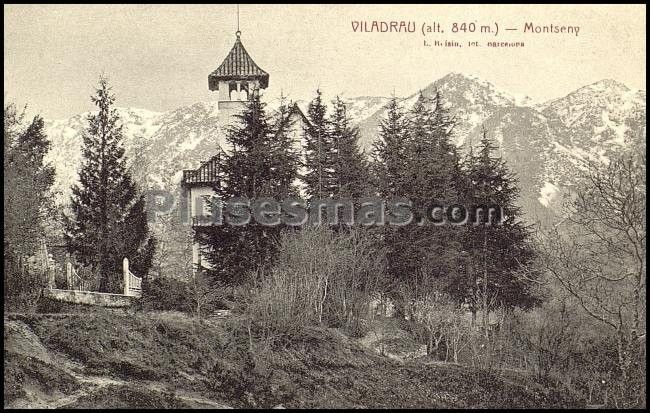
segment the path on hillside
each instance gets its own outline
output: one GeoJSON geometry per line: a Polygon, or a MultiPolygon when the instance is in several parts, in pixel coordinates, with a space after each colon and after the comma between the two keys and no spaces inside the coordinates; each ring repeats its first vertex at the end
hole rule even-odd
{"type": "MultiPolygon", "coordinates": [[[[92,395],[109,386],[132,386],[140,390],[144,388],[158,393],[172,391],[175,397],[193,408],[231,408],[231,406],[211,400],[199,394],[176,388],[171,388],[163,383],[151,381],[129,381],[106,375],[96,375],[84,373],[86,369],[83,364],[71,359],[65,354],[47,349],[25,323],[15,318],[10,320],[8,316],[17,316],[24,315],[18,312],[4,315],[5,339],[5,348],[9,353],[8,358],[13,353],[35,358],[47,364],[51,364],[71,376],[80,384],[80,388],[67,395],[57,391],[50,394],[35,386],[26,386],[26,397],[13,401],[9,407],[14,408],[37,408],[54,409],[72,406],[83,397],[92,395]]],[[[50,315],[59,316],[70,315],[79,316],[84,314],[73,313],[69,314],[57,313],[39,315],[50,315]]]]}

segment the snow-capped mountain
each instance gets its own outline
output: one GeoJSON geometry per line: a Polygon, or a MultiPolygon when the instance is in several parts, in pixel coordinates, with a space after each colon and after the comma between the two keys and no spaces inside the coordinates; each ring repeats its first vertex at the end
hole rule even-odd
{"type": "Polygon", "coordinates": [[[626,148],[633,148],[645,142],[645,118],[646,100],[645,91],[631,90],[624,85],[612,80],[603,80],[581,88],[562,98],[551,100],[538,107],[547,117],[559,119],[566,127],[570,129],[570,133],[558,137],[558,143],[569,150],[573,150],[577,153],[584,149],[593,156],[603,159],[609,154],[615,153],[626,148]]]}
{"type": "MultiPolygon", "coordinates": [[[[499,90],[493,85],[474,76],[468,76],[457,73],[450,73],[401,101],[402,105],[407,109],[413,106],[420,92],[430,98],[436,91],[440,92],[446,104],[451,110],[458,123],[455,129],[454,138],[456,145],[461,146],[472,131],[480,127],[485,120],[502,108],[529,105],[530,98],[523,96],[517,96],[499,90]]],[[[381,118],[385,115],[385,109],[382,107],[360,122],[361,137],[360,142],[362,147],[368,152],[376,136],[376,126],[381,118]]]]}
{"type": "MultiPolygon", "coordinates": [[[[422,88],[421,92],[427,96],[439,91],[457,121],[453,141],[464,150],[470,145],[478,144],[483,126],[499,146],[501,154],[518,176],[521,189],[521,204],[530,218],[535,219],[557,206],[562,189],[570,186],[583,159],[606,161],[609,156],[624,150],[638,150],[645,145],[645,92],[632,90],[613,80],[604,80],[581,88],[565,96],[535,105],[528,97],[501,91],[490,83],[471,76],[451,73],[422,88]]],[[[118,108],[124,124],[125,148],[136,180],[144,187],[173,189],[179,183],[182,169],[194,168],[217,152],[225,137],[217,120],[216,103],[198,103],[162,113],[138,109],[118,108]]],[[[64,120],[46,121],[47,132],[53,144],[48,158],[58,168],[55,189],[60,203],[69,200],[69,187],[76,179],[80,158],[81,136],[87,117],[86,113],[64,120]]],[[[369,154],[377,133],[379,122],[385,114],[386,97],[367,97],[345,97],[350,115],[359,125],[361,147],[369,154]]],[[[415,103],[420,90],[400,101],[407,110],[415,103]]],[[[273,109],[273,100],[268,107],[273,109]]]]}
{"type": "MultiPolygon", "coordinates": [[[[579,89],[563,97],[536,105],[527,97],[501,91],[490,83],[471,76],[451,73],[421,90],[424,95],[430,97],[438,90],[458,122],[455,128],[454,141],[463,151],[479,142],[483,127],[499,147],[501,154],[518,177],[521,192],[520,203],[530,220],[543,219],[560,204],[562,192],[575,184],[576,177],[585,160],[605,162],[613,155],[622,151],[645,151],[645,91],[634,91],[613,80],[603,80],[579,89]]],[[[381,109],[360,122],[361,144],[367,152],[376,138],[379,120],[385,116],[385,108],[381,109]]],[[[408,110],[418,98],[418,92],[401,101],[408,110]]]]}
{"type": "MultiPolygon", "coordinates": [[[[56,169],[56,178],[53,188],[57,201],[62,202],[68,199],[70,192],[70,185],[77,180],[78,167],[81,163],[81,146],[82,140],[81,133],[86,128],[88,113],[83,113],[64,120],[45,121],[47,134],[51,141],[52,146],[46,157],[46,161],[52,162],[56,169]]],[[[159,126],[158,122],[162,114],[141,109],[121,108],[116,109],[122,121],[125,140],[125,149],[130,152],[136,145],[136,141],[149,140],[159,126]]]]}
{"type": "MultiPolygon", "coordinates": [[[[216,153],[223,142],[224,136],[217,120],[217,110],[216,103],[208,102],[185,106],[169,112],[154,112],[140,109],[116,108],[123,122],[124,146],[135,180],[146,188],[173,188],[180,180],[182,169],[196,168],[200,163],[216,153]]],[[[68,200],[70,193],[70,185],[77,180],[78,169],[81,164],[81,153],[82,133],[87,124],[88,113],[83,113],[66,120],[46,121],[46,131],[52,142],[52,148],[45,159],[55,165],[57,174],[54,186],[57,201],[64,203],[68,200]]]]}

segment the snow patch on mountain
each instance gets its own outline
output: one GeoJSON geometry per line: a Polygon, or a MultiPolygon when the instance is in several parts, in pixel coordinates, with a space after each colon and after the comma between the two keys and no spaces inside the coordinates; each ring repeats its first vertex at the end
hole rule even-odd
{"type": "Polygon", "coordinates": [[[597,142],[599,138],[606,130],[611,129],[615,134],[614,138],[604,142],[609,144],[614,143],[623,146],[625,143],[625,135],[628,129],[624,123],[616,123],[610,119],[610,111],[604,110],[601,115],[602,126],[595,126],[594,129],[595,136],[591,139],[597,142]]]}
{"type": "Polygon", "coordinates": [[[540,196],[538,199],[539,202],[547,208],[556,197],[560,190],[557,186],[550,182],[546,181],[540,190],[540,196]]]}
{"type": "Polygon", "coordinates": [[[382,97],[362,96],[364,97],[347,98],[343,97],[342,100],[346,103],[348,115],[353,119],[365,119],[375,112],[379,110],[387,104],[390,98],[382,97]]]}

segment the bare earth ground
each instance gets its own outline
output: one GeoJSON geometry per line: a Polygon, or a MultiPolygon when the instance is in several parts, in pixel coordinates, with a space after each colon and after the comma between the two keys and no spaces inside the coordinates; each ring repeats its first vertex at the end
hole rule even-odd
{"type": "Polygon", "coordinates": [[[4,317],[4,407],[137,408],[318,407],[441,408],[486,407],[581,407],[571,395],[545,388],[525,377],[503,378],[481,370],[448,364],[426,363],[410,357],[417,355],[417,345],[412,351],[392,352],[392,357],[383,357],[370,350],[386,332],[379,330],[361,339],[351,339],[334,329],[315,328],[306,330],[302,335],[271,346],[251,345],[247,331],[234,319],[204,321],[200,322],[179,313],[129,313],[113,310],[99,310],[84,313],[19,315],[13,313],[4,317]]]}

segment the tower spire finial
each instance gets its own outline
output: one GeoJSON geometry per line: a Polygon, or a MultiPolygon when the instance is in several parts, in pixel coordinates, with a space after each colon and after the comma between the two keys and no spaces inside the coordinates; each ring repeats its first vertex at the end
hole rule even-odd
{"type": "Polygon", "coordinates": [[[239,38],[241,34],[240,28],[239,25],[239,14],[240,16],[239,8],[239,4],[237,4],[237,29],[236,34],[237,38],[239,38]]]}

